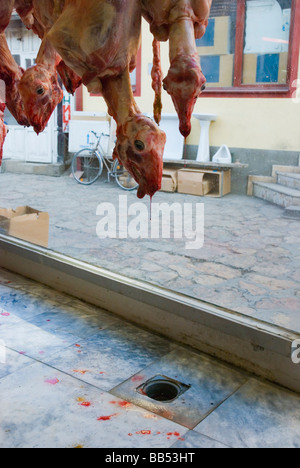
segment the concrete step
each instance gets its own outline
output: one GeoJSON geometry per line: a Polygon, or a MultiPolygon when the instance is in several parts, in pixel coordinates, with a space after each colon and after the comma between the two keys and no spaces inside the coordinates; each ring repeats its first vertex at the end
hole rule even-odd
{"type": "Polygon", "coordinates": [[[300,206],[290,206],[286,208],[283,214],[283,217],[290,219],[299,220],[300,222],[300,206]]]}
{"type": "Polygon", "coordinates": [[[4,159],[1,168],[1,172],[4,173],[29,174],[42,175],[54,177],[60,177],[64,173],[66,169],[65,164],[61,163],[50,164],[28,163],[23,161],[13,160],[4,159]]]}
{"type": "Polygon", "coordinates": [[[300,174],[294,173],[277,172],[277,183],[279,184],[293,189],[300,190],[300,174]]]}
{"type": "Polygon", "coordinates": [[[298,190],[281,185],[275,183],[253,182],[253,195],[258,198],[260,198],[282,207],[286,208],[290,206],[300,206],[300,190],[298,190]]]}
{"type": "Polygon", "coordinates": [[[278,172],[291,173],[295,173],[299,174],[300,172],[300,166],[295,166],[277,165],[273,165],[272,168],[272,177],[276,177],[278,172]]]}

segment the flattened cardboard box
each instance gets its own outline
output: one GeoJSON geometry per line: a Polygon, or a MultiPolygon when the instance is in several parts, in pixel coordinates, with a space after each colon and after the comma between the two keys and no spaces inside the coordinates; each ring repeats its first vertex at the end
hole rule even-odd
{"type": "Polygon", "coordinates": [[[0,208],[0,232],[10,236],[18,238],[44,247],[48,247],[49,229],[49,214],[45,212],[41,212],[32,208],[27,206],[15,208],[16,210],[0,208]]]}
{"type": "Polygon", "coordinates": [[[231,192],[231,170],[220,171],[203,169],[202,170],[192,169],[183,169],[178,172],[178,192],[181,193],[193,195],[215,197],[223,197],[231,192]]]}
{"type": "Polygon", "coordinates": [[[175,192],[177,191],[178,179],[178,169],[164,169],[163,172],[162,184],[161,191],[168,192],[175,192]]]}

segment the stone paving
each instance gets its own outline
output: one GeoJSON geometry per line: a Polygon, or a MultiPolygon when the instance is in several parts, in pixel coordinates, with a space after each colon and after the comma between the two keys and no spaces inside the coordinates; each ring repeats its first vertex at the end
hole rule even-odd
{"type": "MultiPolygon", "coordinates": [[[[96,213],[99,203],[113,203],[118,209],[119,197],[127,195],[128,207],[138,202],[135,193],[127,193],[118,188],[113,180],[109,185],[103,179],[88,187],[80,186],[67,174],[59,178],[32,175],[2,174],[0,176],[0,206],[6,208],[27,205],[50,213],[50,233],[49,248],[73,257],[137,279],[146,281],[235,311],[300,333],[300,221],[283,218],[283,209],[258,199],[232,194],[222,198],[201,198],[178,194],[159,193],[153,198],[155,203],[196,203],[204,203],[205,213],[205,239],[202,249],[186,250],[186,239],[100,239],[95,231],[100,218],[96,213]]],[[[146,223],[150,222],[147,213],[142,220],[146,223]]],[[[149,200],[145,204],[149,208],[149,200]]]]}

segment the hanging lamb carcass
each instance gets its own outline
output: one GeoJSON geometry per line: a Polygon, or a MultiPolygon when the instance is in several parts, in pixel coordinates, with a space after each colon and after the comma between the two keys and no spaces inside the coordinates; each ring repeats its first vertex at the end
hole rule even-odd
{"type": "Polygon", "coordinates": [[[14,5],[14,0],[1,0],[0,5],[0,80],[3,80],[5,84],[4,91],[4,95],[0,97],[0,166],[2,161],[4,141],[7,133],[7,129],[4,120],[4,112],[6,105],[10,111],[20,125],[29,126],[28,120],[25,114],[23,103],[19,92],[18,85],[24,71],[16,63],[10,51],[6,40],[5,31],[10,21],[14,5]]]}
{"type": "Polygon", "coordinates": [[[166,141],[166,136],[151,119],[144,116],[135,102],[130,81],[130,73],[135,69],[137,53],[140,46],[141,30],[141,2],[131,0],[91,0],[87,2],[83,0],[69,0],[58,2],[48,1],[41,2],[34,0],[33,4],[36,18],[42,24],[45,16],[52,18],[54,24],[45,38],[56,50],[65,62],[82,80],[90,92],[102,93],[107,104],[109,113],[117,123],[117,140],[114,154],[139,184],[138,197],[142,198],[147,194],[152,197],[161,187],[163,164],[163,154],[166,141]]]}
{"type": "MultiPolygon", "coordinates": [[[[157,58],[160,53],[156,50],[159,46],[158,42],[169,41],[170,68],[167,76],[163,82],[163,87],[171,96],[180,121],[180,130],[183,136],[187,137],[191,131],[191,119],[196,101],[205,88],[206,80],[202,72],[196,46],[196,39],[200,39],[205,33],[211,6],[212,0],[141,0],[143,17],[149,22],[151,31],[155,38],[154,47],[154,64],[155,68],[153,74],[154,88],[159,94],[159,86],[157,82],[159,78],[159,62],[157,58]]],[[[154,110],[159,120],[159,107],[154,110]]],[[[158,97],[156,95],[156,106],[160,105],[158,97]]]]}
{"type": "Polygon", "coordinates": [[[22,68],[17,65],[10,51],[6,40],[5,31],[10,21],[10,20],[14,5],[14,0],[1,0],[0,5],[0,80],[5,81],[6,93],[5,99],[6,103],[6,106],[19,124],[25,126],[30,126],[24,109],[24,107],[18,87],[20,81],[23,75],[24,71],[22,68]]]}
{"type": "Polygon", "coordinates": [[[1,100],[1,96],[0,98],[0,166],[1,166],[3,154],[3,147],[5,138],[7,133],[7,129],[5,124],[4,121],[4,117],[5,103],[1,100]]]}
{"type": "Polygon", "coordinates": [[[52,4],[52,10],[51,14],[47,14],[47,9],[45,9],[45,14],[38,16],[36,13],[35,5],[33,0],[15,0],[15,4],[16,10],[26,27],[38,35],[42,42],[38,55],[36,59],[36,64],[25,71],[19,84],[19,89],[30,124],[34,129],[37,134],[41,133],[45,128],[54,110],[63,98],[63,92],[58,79],[59,74],[65,87],[69,93],[73,94],[81,84],[81,79],[68,67],[65,64],[54,48],[46,38],[46,34],[50,30],[58,16],[54,14],[55,2],[48,2],[48,7],[52,4]]]}
{"type": "MultiPolygon", "coordinates": [[[[137,52],[140,45],[142,15],[148,20],[154,37],[154,64],[152,72],[153,86],[156,97],[154,109],[155,121],[160,122],[162,78],[160,60],[159,41],[170,41],[170,70],[162,84],[172,98],[180,120],[180,131],[186,138],[191,130],[191,116],[197,99],[205,87],[205,79],[201,70],[195,39],[204,36],[211,5],[211,0],[99,0],[43,0],[15,0],[15,6],[24,23],[43,39],[36,65],[23,74],[19,88],[23,98],[29,121],[38,133],[43,130],[54,109],[63,96],[57,80],[57,71],[59,71],[68,90],[74,91],[82,80],[91,92],[102,93],[108,106],[109,113],[117,121],[117,142],[114,154],[131,174],[139,184],[138,196],[142,198],[148,193],[151,197],[161,186],[163,162],[162,158],[166,139],[165,134],[150,120],[141,113],[134,99],[130,81],[130,72],[135,69],[137,52]]],[[[10,0],[2,0],[10,9],[14,2],[10,0]]]]}
{"type": "MultiPolygon", "coordinates": [[[[50,105],[43,106],[42,101],[43,97],[35,91],[35,95],[30,104],[23,100],[22,91],[22,84],[26,86],[26,82],[21,79],[24,77],[24,70],[17,65],[9,49],[5,35],[5,31],[10,21],[14,7],[25,26],[30,29],[41,38],[43,37],[45,32],[34,16],[33,5],[33,0],[1,0],[0,5],[0,80],[3,80],[5,84],[5,99],[1,104],[1,108],[4,112],[5,105],[16,120],[20,125],[28,127],[32,125],[37,132],[44,129],[54,109],[63,96],[62,91],[57,81],[57,71],[58,71],[68,92],[73,93],[81,83],[80,78],[71,70],[66,66],[58,55],[55,64],[56,68],[48,74],[49,79],[56,83],[60,99],[54,99],[54,94],[50,105]],[[34,123],[40,118],[44,123],[40,127],[35,127],[34,123]]],[[[0,151],[2,155],[6,129],[2,119],[1,128],[0,151]]],[[[34,79],[38,79],[39,75],[34,70],[32,82],[34,86],[34,79]]],[[[41,52],[41,59],[47,61],[41,52]]],[[[3,111],[1,117],[3,117],[3,111]]]]}

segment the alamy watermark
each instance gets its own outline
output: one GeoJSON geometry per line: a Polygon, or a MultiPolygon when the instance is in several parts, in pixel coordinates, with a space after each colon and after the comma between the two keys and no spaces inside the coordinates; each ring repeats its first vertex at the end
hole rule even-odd
{"type": "Polygon", "coordinates": [[[296,340],[294,340],[292,344],[292,355],[291,353],[292,362],[295,364],[300,364],[300,339],[296,340]]]}
{"type": "Polygon", "coordinates": [[[120,195],[115,203],[103,203],[99,204],[96,211],[96,215],[100,217],[96,230],[97,234],[100,239],[104,239],[108,238],[115,239],[180,239],[185,241],[185,248],[189,250],[195,249],[198,250],[202,248],[204,244],[204,203],[175,203],[171,204],[165,203],[152,203],[152,205],[142,202],[138,202],[129,204],[127,195],[120,195]]]}
{"type": "Polygon", "coordinates": [[[4,341],[0,339],[0,364],[5,364],[6,362],[6,349],[4,341]]]}

